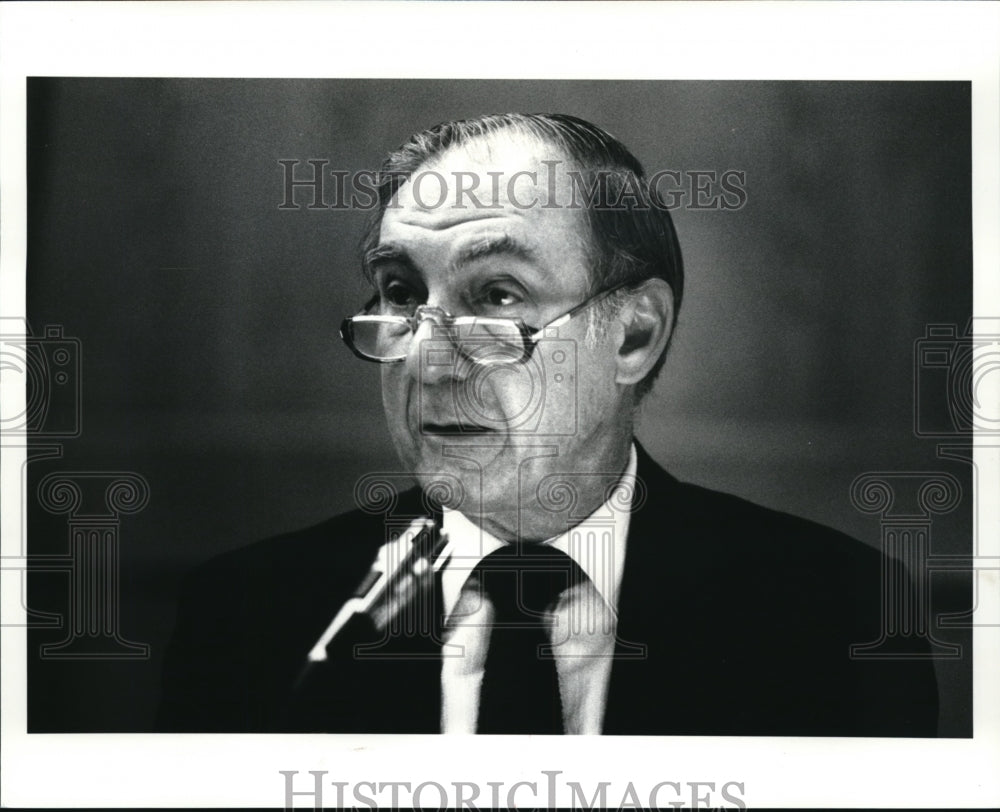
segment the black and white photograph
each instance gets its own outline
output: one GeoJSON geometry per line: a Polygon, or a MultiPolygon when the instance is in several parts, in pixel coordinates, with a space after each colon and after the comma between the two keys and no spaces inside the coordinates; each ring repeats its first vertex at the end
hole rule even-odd
{"type": "MultiPolygon", "coordinates": [[[[976,189],[996,182],[996,144],[980,150],[981,84],[974,73],[756,76],[538,71],[529,78],[488,78],[490,72],[348,71],[29,70],[20,78],[22,175],[5,170],[4,200],[23,188],[23,244],[11,250],[12,220],[4,222],[3,441],[4,527],[4,660],[19,652],[17,723],[24,741],[104,742],[122,752],[225,755],[229,776],[251,771],[221,741],[260,749],[271,789],[255,806],[748,808],[778,797],[720,755],[713,768],[678,770],[685,754],[795,742],[796,759],[832,752],[996,752],[996,692],[982,689],[997,658],[995,507],[1000,320],[978,249],[996,246],[976,189]],[[468,753],[467,780],[408,780],[407,751],[468,753]],[[571,754],[641,752],[651,760],[563,773],[571,754]],[[372,748],[366,772],[332,754],[372,748]]],[[[785,795],[800,807],[864,802],[873,772],[828,795],[785,795]]],[[[231,795],[177,777],[168,797],[199,806],[231,795]]],[[[912,796],[888,781],[898,769],[888,755],[879,801],[912,796]]],[[[378,50],[389,46],[386,13],[369,11],[378,50]]],[[[379,5],[409,16],[415,3],[379,5]]],[[[158,805],[142,792],[129,806],[158,805]]]]}

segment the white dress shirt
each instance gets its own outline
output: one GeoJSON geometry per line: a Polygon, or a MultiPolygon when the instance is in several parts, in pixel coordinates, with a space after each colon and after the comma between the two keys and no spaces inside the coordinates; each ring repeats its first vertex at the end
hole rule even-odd
{"type": "MultiPolygon", "coordinates": [[[[597,734],[601,732],[614,653],[618,598],[623,570],[637,458],[633,444],[624,475],[603,505],[563,535],[542,542],[572,557],[588,578],[562,593],[552,615],[549,632],[554,649],[566,734],[597,734]]],[[[445,646],[442,659],[442,704],[441,727],[442,733],[475,733],[480,694],[493,611],[472,571],[483,558],[506,544],[488,533],[459,512],[446,510],[443,516],[443,532],[448,536],[447,561],[442,571],[442,591],[445,613],[445,646]]]]}

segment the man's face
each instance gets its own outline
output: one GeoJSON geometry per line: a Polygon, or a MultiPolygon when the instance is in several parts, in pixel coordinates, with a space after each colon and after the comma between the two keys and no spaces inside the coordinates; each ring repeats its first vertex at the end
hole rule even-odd
{"type": "MultiPolygon", "coordinates": [[[[585,312],[540,341],[527,364],[475,365],[467,356],[488,350],[473,339],[462,345],[425,320],[412,339],[406,361],[382,366],[383,401],[390,431],[401,460],[426,489],[436,482],[460,480],[464,494],[443,501],[508,537],[543,538],[558,533],[560,519],[544,505],[555,474],[606,473],[615,479],[623,469],[631,436],[630,409],[623,388],[615,383],[615,341],[586,339],[592,316],[585,312]]],[[[385,313],[405,312],[420,303],[439,307],[455,316],[519,318],[537,329],[587,299],[590,289],[585,211],[549,202],[549,176],[554,175],[560,201],[566,202],[564,167],[540,162],[561,160],[554,150],[531,138],[504,133],[448,152],[416,171],[384,213],[378,246],[369,257],[385,313]],[[459,194],[459,187],[473,190],[474,197],[459,194]]],[[[577,504],[574,510],[595,509],[603,499],[593,504],[577,504]]],[[[593,501],[587,491],[580,501],[593,501]]]]}

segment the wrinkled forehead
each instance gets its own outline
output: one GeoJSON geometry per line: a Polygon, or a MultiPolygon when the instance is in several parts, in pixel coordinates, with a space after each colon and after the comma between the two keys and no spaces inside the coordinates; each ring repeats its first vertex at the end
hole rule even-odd
{"type": "MultiPolygon", "coordinates": [[[[579,208],[572,205],[572,174],[579,175],[580,169],[559,146],[547,142],[536,135],[509,128],[446,149],[418,167],[397,191],[387,207],[419,210],[480,208],[486,211],[504,209],[527,211],[535,208],[550,211],[565,209],[573,211],[579,208]]],[[[571,220],[575,226],[579,221],[578,212],[571,220]]]]}

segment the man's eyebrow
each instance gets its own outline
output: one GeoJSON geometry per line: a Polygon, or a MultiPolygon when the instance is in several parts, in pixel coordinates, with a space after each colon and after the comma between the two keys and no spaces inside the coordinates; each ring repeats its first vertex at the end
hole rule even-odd
{"type": "Polygon", "coordinates": [[[390,244],[376,246],[365,253],[363,259],[363,266],[371,272],[379,265],[390,263],[400,264],[412,270],[416,270],[412,261],[408,254],[402,249],[390,244]]]}
{"type": "MultiPolygon", "coordinates": [[[[501,234],[493,236],[485,236],[458,248],[451,262],[454,268],[489,256],[506,256],[528,261],[535,259],[537,251],[508,234],[501,234]]],[[[363,257],[363,267],[370,273],[374,273],[381,264],[396,264],[415,272],[419,272],[413,260],[404,248],[389,243],[378,245],[366,252],[363,257]]]]}
{"type": "Polygon", "coordinates": [[[453,260],[453,264],[457,266],[490,256],[507,256],[529,261],[535,259],[536,253],[531,247],[519,241],[509,233],[500,235],[483,237],[465,246],[459,248],[453,260]]]}

